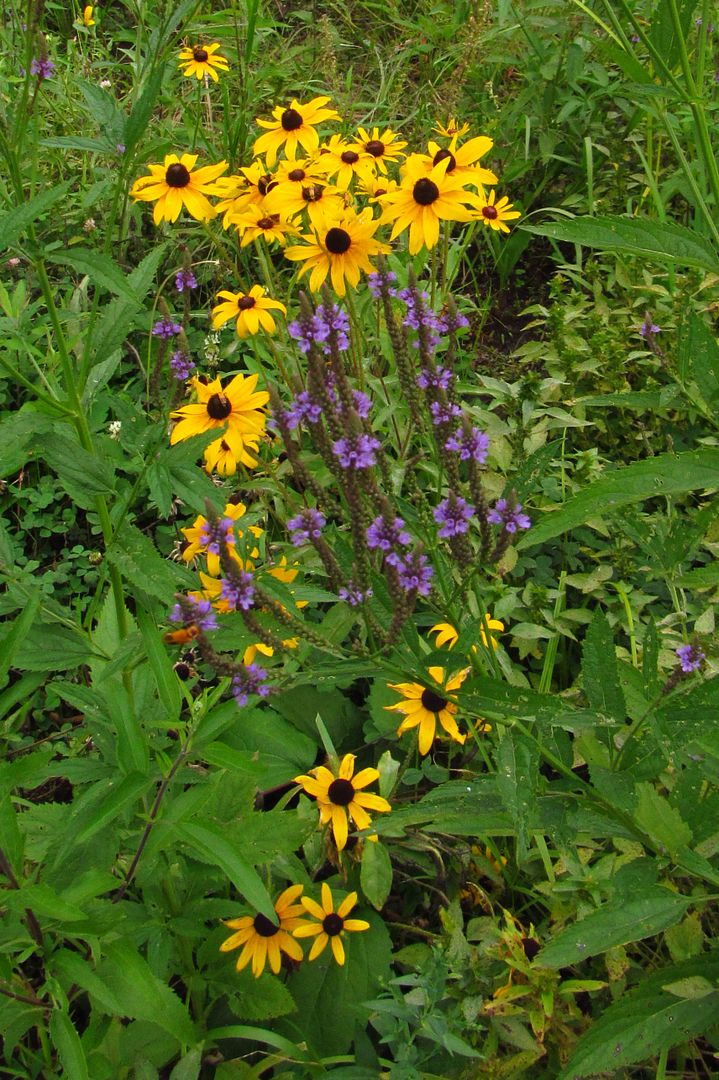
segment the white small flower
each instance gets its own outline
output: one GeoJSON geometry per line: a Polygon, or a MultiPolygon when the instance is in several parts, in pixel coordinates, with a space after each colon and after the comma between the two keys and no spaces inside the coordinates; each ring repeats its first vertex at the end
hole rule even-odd
{"type": "Polygon", "coordinates": [[[111,88],[112,84],[111,80],[107,79],[102,79],[99,84],[100,88],[106,89],[111,88]]]}
{"type": "Polygon", "coordinates": [[[110,438],[117,440],[120,434],[122,426],[122,421],[118,420],[115,420],[108,423],[108,434],[110,438]]]}

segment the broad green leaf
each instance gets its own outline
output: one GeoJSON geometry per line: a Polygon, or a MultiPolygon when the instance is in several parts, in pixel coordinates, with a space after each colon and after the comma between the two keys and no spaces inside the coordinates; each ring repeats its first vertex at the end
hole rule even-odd
{"type": "Polygon", "coordinates": [[[101,1010],[110,1016],[121,1016],[123,1012],[123,1007],[109,987],[99,978],[89,963],[76,952],[69,949],[61,949],[54,953],[51,959],[51,969],[61,980],[66,991],[74,984],[87,991],[93,999],[93,1004],[99,1006],[101,1010]]]}
{"type": "Polygon", "coordinates": [[[520,549],[543,543],[597,517],[632,503],[659,496],[715,488],[719,471],[719,450],[707,447],[702,449],[679,454],[663,454],[619,468],[613,468],[559,508],[538,521],[518,543],[520,549]]]}
{"type": "Polygon", "coordinates": [[[107,155],[110,148],[109,143],[102,139],[89,138],[78,136],[58,136],[56,137],[39,139],[39,144],[44,147],[68,149],[95,152],[101,153],[107,155]]]}
{"type": "Polygon", "coordinates": [[[273,904],[261,879],[257,873],[220,827],[208,822],[202,825],[187,823],[174,827],[177,837],[199,852],[204,859],[209,859],[223,871],[251,906],[271,920],[277,920],[273,904]]]}
{"type": "Polygon", "coordinates": [[[360,877],[362,892],[367,899],[379,912],[386,901],[392,887],[393,871],[389,854],[385,846],[380,842],[373,842],[366,839],[362,853],[361,872],[360,877]]]}
{"type": "Polygon", "coordinates": [[[160,556],[152,541],[133,525],[126,522],[116,535],[107,552],[107,559],[114,564],[133,587],[159,599],[170,605],[176,592],[187,586],[192,587],[192,576],[181,568],[160,556]]]}
{"type": "Polygon", "coordinates": [[[84,509],[95,510],[95,496],[114,494],[114,479],[111,467],[99,458],[83,449],[76,441],[58,432],[54,432],[47,435],[42,443],[42,454],[50,468],[55,472],[60,482],[72,500],[84,509]]]}
{"type": "Polygon", "coordinates": [[[74,843],[83,843],[106,825],[115,820],[143,794],[149,789],[153,781],[145,775],[130,773],[115,783],[111,783],[107,794],[93,809],[91,813],[83,813],[81,820],[75,826],[72,839],[74,843]]]}
{"type": "Polygon", "coordinates": [[[43,444],[43,438],[52,430],[53,422],[49,416],[39,412],[30,405],[26,405],[14,414],[5,414],[0,422],[0,477],[4,478],[17,473],[28,460],[38,456],[38,448],[43,444]]]}
{"type": "Polygon", "coordinates": [[[692,901],[691,897],[682,896],[661,888],[653,888],[637,899],[629,902],[610,902],[595,913],[586,917],[558,934],[538,955],[535,961],[537,965],[558,969],[581,961],[602,953],[615,946],[627,944],[654,936],[681,920],[692,901]]]}
{"type": "Polygon", "coordinates": [[[8,794],[1,794],[0,799],[0,845],[16,875],[20,873],[24,846],[23,837],[18,826],[17,815],[13,803],[8,794]]]}
{"type": "Polygon", "coordinates": [[[54,889],[46,883],[21,883],[19,890],[9,890],[3,897],[3,903],[8,909],[22,911],[30,907],[38,916],[48,919],[71,923],[87,919],[87,913],[76,904],[66,900],[54,889]]]}
{"type": "Polygon", "coordinates": [[[127,940],[118,940],[105,944],[104,951],[106,958],[97,969],[97,976],[105,983],[121,1005],[121,1015],[154,1023],[174,1037],[182,1044],[192,1047],[197,1041],[196,1032],[186,1009],[177,995],[159,978],[154,974],[144,957],[139,954],[127,940]]]}
{"type": "Polygon", "coordinates": [[[715,561],[705,566],[699,567],[688,571],[680,576],[676,581],[679,586],[691,589],[696,589],[709,588],[719,584],[719,561],[715,561]]]}
{"type": "Polygon", "coordinates": [[[197,1049],[191,1049],[174,1067],[169,1076],[169,1080],[195,1080],[199,1077],[202,1064],[202,1051],[197,1049]]]}
{"type": "Polygon", "coordinates": [[[2,641],[2,653],[0,657],[0,687],[4,687],[7,683],[9,670],[13,663],[16,653],[30,631],[40,606],[41,594],[39,590],[33,590],[30,595],[29,601],[22,611],[13,622],[9,631],[2,641]]]}
{"type": "Polygon", "coordinates": [[[530,825],[530,817],[536,795],[537,755],[533,747],[517,733],[507,730],[502,736],[496,754],[497,765],[496,784],[497,789],[516,829],[518,844],[518,858],[520,863],[526,859],[527,849],[527,836],[530,825]]]}
{"type": "Polygon", "coordinates": [[[87,1062],[80,1038],[69,1016],[56,1007],[50,1017],[49,1029],[52,1042],[57,1051],[60,1062],[63,1068],[63,1075],[69,1080],[89,1080],[87,1062]]]}
{"type": "Polygon", "coordinates": [[[174,724],[179,716],[183,700],[178,678],[174,670],[162,640],[161,635],[152,617],[140,607],[137,612],[137,620],[141,633],[145,651],[157,688],[160,699],[167,713],[168,726],[174,724]]]}
{"type": "Polygon", "coordinates": [[[126,147],[126,152],[131,152],[140,138],[145,132],[151,115],[162,86],[165,65],[161,61],[156,70],[151,74],[138,98],[133,105],[130,114],[126,119],[124,125],[123,136],[126,147]]]}
{"type": "Polygon", "coordinates": [[[677,362],[681,373],[695,381],[707,407],[715,413],[719,405],[719,347],[713,332],[701,316],[691,310],[679,340],[677,362]]]}
{"type": "Polygon", "coordinates": [[[100,252],[78,247],[54,251],[47,256],[48,260],[60,265],[68,266],[80,274],[88,276],[94,286],[100,286],[128,302],[139,303],[139,299],[133,293],[124,273],[114,260],[100,252]]]}
{"type": "Polygon", "coordinates": [[[693,230],[669,221],[661,222],[649,219],[634,219],[617,216],[595,217],[589,216],[563,220],[537,226],[521,225],[517,227],[537,235],[601,250],[624,251],[638,256],[655,257],[661,262],[672,262],[715,272],[719,271],[719,258],[712,245],[693,230]]]}
{"type": "Polygon", "coordinates": [[[296,1004],[290,992],[281,980],[267,972],[257,980],[247,968],[242,972],[233,972],[232,977],[235,994],[230,1007],[234,1016],[247,1022],[264,1022],[295,1012],[296,1004]]]}
{"type": "Polygon", "coordinates": [[[681,49],[688,41],[692,18],[696,8],[696,0],[674,0],[677,15],[681,30],[681,36],[677,35],[672,12],[672,5],[665,0],[657,0],[651,15],[649,31],[649,39],[669,69],[673,69],[679,60],[681,49]]]}
{"type": "Polygon", "coordinates": [[[40,193],[20,206],[0,216],[0,250],[13,246],[29,226],[59,201],[64,198],[70,187],[70,182],[66,181],[56,186],[48,187],[40,193]]]}
{"type": "Polygon", "coordinates": [[[683,820],[678,810],[670,804],[669,800],[657,792],[653,785],[647,782],[637,784],[638,806],[633,818],[639,826],[659,847],[660,851],[673,855],[689,844],[692,838],[691,829],[683,820]]]}
{"type": "MultiPolygon", "coordinates": [[[[92,646],[87,634],[55,622],[42,622],[38,621],[32,627],[18,649],[15,659],[15,666],[25,671],[60,671],[73,669],[88,661],[92,655],[92,646]]],[[[4,636],[0,627],[0,645],[4,636]]]]}
{"type": "Polygon", "coordinates": [[[684,978],[664,985],[663,989],[674,996],[686,999],[692,999],[701,998],[717,991],[717,986],[702,976],[697,975],[684,978]]]}
{"type": "Polygon", "coordinates": [[[623,722],[627,716],[623,693],[619,681],[613,633],[603,612],[598,608],[585,636],[582,651],[582,673],[583,689],[591,707],[606,716],[617,721],[623,722]]]}

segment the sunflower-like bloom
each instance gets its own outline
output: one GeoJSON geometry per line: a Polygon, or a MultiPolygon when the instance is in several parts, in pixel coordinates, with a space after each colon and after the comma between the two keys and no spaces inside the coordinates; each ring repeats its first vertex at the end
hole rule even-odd
{"type": "Polygon", "coordinates": [[[341,213],[344,206],[343,194],[336,186],[309,179],[307,183],[297,183],[289,180],[279,182],[269,190],[264,203],[268,211],[279,214],[283,218],[293,218],[306,210],[312,228],[321,228],[329,215],[341,213]]]}
{"type": "Polygon", "coordinates": [[[212,328],[216,330],[232,319],[236,319],[236,330],[239,337],[243,339],[262,330],[272,334],[276,329],[276,323],[269,310],[279,310],[286,315],[286,307],[281,302],[264,296],[264,287],[254,284],[247,293],[239,292],[235,294],[223,289],[216,296],[223,301],[212,309],[212,328]]]}
{"type": "Polygon", "coordinates": [[[165,220],[172,222],[176,221],[183,206],[195,220],[204,221],[211,219],[217,212],[205,196],[222,194],[215,181],[229,167],[225,161],[195,170],[198,155],[184,153],[181,157],[171,154],[165,156],[163,165],[149,165],[150,175],[138,178],[132,188],[129,195],[136,201],[156,201],[153,217],[156,225],[165,220]]]}
{"type": "Polygon", "coordinates": [[[286,244],[286,239],[288,235],[295,237],[299,235],[299,229],[287,221],[282,219],[279,214],[270,214],[261,205],[257,206],[253,205],[237,212],[231,212],[228,219],[229,223],[234,225],[241,240],[240,246],[244,248],[261,237],[268,245],[277,242],[283,248],[286,244]]]}
{"type": "Polygon", "coordinates": [[[262,206],[266,195],[278,183],[262,161],[258,158],[249,166],[240,168],[239,174],[221,178],[217,185],[221,200],[216,206],[217,213],[224,213],[223,226],[226,230],[230,226],[232,215],[256,206],[262,206]]]}
{"type": "Polygon", "coordinates": [[[321,825],[331,822],[337,849],[341,851],[346,845],[348,833],[348,817],[352,818],[358,829],[366,829],[372,824],[367,808],[378,812],[387,812],[391,810],[389,802],[380,796],[361,790],[379,778],[379,771],[374,768],[367,768],[354,775],[355,756],[347,753],[341,761],[337,777],[328,767],[320,766],[310,771],[312,775],[295,776],[295,782],[301,784],[306,793],[316,798],[319,807],[321,825]]]}
{"type": "Polygon", "coordinates": [[[364,172],[359,180],[357,188],[358,194],[366,196],[371,204],[381,205],[381,196],[387,195],[388,193],[397,191],[399,186],[397,182],[385,175],[364,172]]]}
{"type": "Polygon", "coordinates": [[[358,898],[356,892],[349,893],[335,911],[332,893],[327,883],[323,882],[321,888],[321,905],[307,897],[301,897],[302,908],[318,922],[307,922],[293,931],[295,937],[301,938],[313,936],[317,939],[313,942],[308,959],[311,961],[317,958],[325,949],[329,940],[336,963],[343,965],[345,961],[345,950],[341,939],[344,932],[353,932],[369,930],[370,925],[366,920],[346,918],[355,906],[358,898]]]}
{"type": "Polygon", "coordinates": [[[445,126],[439,121],[433,129],[443,136],[449,138],[460,138],[470,131],[470,125],[465,122],[461,124],[453,117],[450,117],[445,126]]]}
{"type": "MultiPolygon", "coordinates": [[[[498,642],[493,631],[502,632],[505,628],[504,623],[491,617],[487,612],[483,617],[480,633],[483,646],[487,648],[490,644],[493,649],[497,648],[498,642]],[[485,630],[486,626],[489,630],[489,643],[485,630]]],[[[440,648],[446,644],[452,649],[459,638],[459,633],[451,624],[440,622],[431,627],[429,633],[437,633],[436,647],[440,648]]],[[[476,645],[471,647],[476,650],[476,645]]]]}
{"type": "MultiPolygon", "coordinates": [[[[205,516],[199,515],[191,527],[180,529],[187,543],[181,554],[184,561],[190,564],[199,554],[205,554],[207,559],[207,568],[210,575],[217,577],[220,572],[219,546],[212,527],[205,516]]],[[[240,540],[244,540],[244,531],[233,526],[246,514],[246,507],[244,503],[226,503],[220,524],[225,524],[232,528],[232,537],[227,533],[226,540],[233,544],[235,536],[240,540]]],[[[247,531],[256,539],[260,539],[264,531],[259,526],[251,525],[247,531]]],[[[250,559],[257,559],[260,553],[258,548],[253,545],[248,553],[250,559]]],[[[245,569],[252,569],[253,564],[249,562],[245,569]]]]}
{"type": "Polygon", "coordinates": [[[449,158],[442,159],[427,172],[425,160],[421,154],[408,157],[404,170],[405,174],[399,189],[382,197],[381,204],[383,210],[382,223],[394,222],[391,240],[409,227],[409,254],[417,254],[424,244],[428,249],[435,246],[439,238],[439,224],[441,220],[460,221],[464,222],[472,219],[473,215],[465,203],[477,205],[476,196],[464,190],[463,181],[448,174],[449,158]]]}
{"type": "Polygon", "coordinates": [[[258,119],[257,123],[268,130],[256,139],[253,148],[254,154],[265,154],[267,165],[271,168],[277,159],[279,149],[283,147],[287,158],[295,159],[299,145],[310,155],[319,147],[319,136],[315,128],[322,122],[342,119],[334,109],[324,107],[330,99],[328,96],[319,96],[303,105],[295,99],[285,108],[278,106],[272,111],[273,121],[258,119]]]}
{"type": "Polygon", "coordinates": [[[277,924],[261,913],[225,921],[225,925],[235,932],[219,946],[222,953],[242,947],[236,963],[237,972],[242,970],[252,961],[252,974],[257,978],[261,976],[268,961],[273,973],[279,974],[281,966],[281,952],[285,953],[293,960],[299,962],[304,958],[302,948],[292,935],[305,926],[311,926],[303,919],[305,908],[295,902],[301,895],[303,888],[302,884],[291,886],[283,891],[274,904],[277,920],[277,924]]]}
{"type": "Polygon", "coordinates": [[[500,231],[506,233],[510,231],[505,222],[521,217],[519,211],[512,210],[513,204],[509,202],[507,197],[503,197],[495,204],[495,193],[493,189],[482,201],[482,205],[475,217],[495,231],[500,231]]]}
{"type": "Polygon", "coordinates": [[[219,81],[218,71],[223,72],[228,70],[228,60],[217,52],[221,47],[219,43],[214,43],[207,45],[196,45],[183,48],[179,55],[178,64],[185,77],[196,76],[198,80],[209,75],[215,82],[219,81]]]}
{"type": "Polygon", "coordinates": [[[380,223],[379,219],[373,219],[371,208],[367,208],[358,215],[352,211],[333,218],[328,217],[321,227],[315,227],[312,235],[304,235],[305,244],[286,247],[284,255],[292,261],[303,261],[304,265],[300,271],[300,276],[311,270],[309,286],[312,292],[318,292],[329,273],[334,291],[341,297],[345,295],[347,282],[353,288],[357,286],[362,270],[370,274],[374,269],[369,257],[389,252],[390,246],[373,238],[380,223]]]}
{"type": "Polygon", "coordinates": [[[83,25],[88,28],[95,25],[95,21],[93,17],[94,7],[91,5],[86,5],[83,10],[83,25]]]}
{"type": "Polygon", "coordinates": [[[460,179],[464,185],[470,184],[482,190],[484,184],[495,184],[498,178],[491,170],[481,167],[478,163],[481,157],[491,149],[494,144],[491,138],[484,136],[478,136],[457,147],[457,136],[450,141],[449,147],[443,148],[433,141],[428,142],[428,153],[424,158],[428,172],[442,160],[447,159],[447,175],[460,179]]]}
{"type": "Polygon", "coordinates": [[[370,155],[374,165],[379,172],[386,175],[387,171],[386,162],[391,161],[397,161],[405,156],[401,151],[408,145],[399,134],[386,129],[380,134],[378,127],[373,127],[370,133],[363,127],[358,128],[356,141],[365,153],[370,155]]]}
{"type": "Polygon", "coordinates": [[[347,142],[341,135],[333,135],[326,144],[321,147],[320,154],[316,162],[316,168],[324,173],[328,177],[334,177],[336,187],[343,192],[348,189],[355,175],[373,169],[373,159],[371,155],[367,154],[358,143],[347,142]]]}
{"type": "Polygon", "coordinates": [[[178,420],[171,433],[171,444],[214,429],[227,428],[222,437],[204,451],[207,470],[218,466],[221,453],[235,459],[234,469],[229,461],[223,460],[224,474],[230,475],[235,472],[237,460],[249,468],[257,463],[247,450],[257,451],[260,438],[264,435],[266,418],[263,408],[269,399],[267,391],[256,391],[258,375],[237,374],[224,390],[219,377],[205,384],[196,378],[192,380],[192,386],[199,399],[198,403],[183,406],[171,413],[171,418],[178,420]]]}
{"type": "Polygon", "coordinates": [[[461,744],[465,742],[467,736],[460,733],[455,718],[458,708],[444,696],[442,691],[451,692],[459,688],[467,677],[470,669],[466,668],[445,681],[445,668],[432,666],[428,670],[430,676],[439,687],[434,689],[418,683],[387,684],[402,695],[402,700],[384,708],[389,711],[398,711],[404,714],[406,718],[401,724],[397,732],[398,736],[415,727],[419,727],[419,750],[422,755],[428,754],[435,739],[437,720],[451,739],[461,744]]]}

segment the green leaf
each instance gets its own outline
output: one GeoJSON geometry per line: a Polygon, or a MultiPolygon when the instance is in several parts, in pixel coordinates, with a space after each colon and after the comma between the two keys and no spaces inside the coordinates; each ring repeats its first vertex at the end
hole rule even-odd
{"type": "Polygon", "coordinates": [[[56,1050],[63,1069],[63,1075],[69,1080],[89,1080],[87,1062],[80,1038],[68,1015],[57,1008],[51,1013],[49,1028],[51,1040],[56,1050]]]}
{"type": "Polygon", "coordinates": [[[603,612],[598,608],[585,636],[582,651],[582,674],[584,691],[591,707],[602,715],[620,722],[626,719],[626,708],[623,694],[619,681],[613,633],[603,612]]]}
{"type": "Polygon", "coordinates": [[[393,871],[389,854],[385,846],[380,842],[374,842],[367,840],[363,847],[360,878],[362,891],[367,900],[379,911],[386,901],[392,887],[393,871]]]}
{"type": "Polygon", "coordinates": [[[40,606],[41,594],[39,590],[33,590],[25,607],[13,622],[9,631],[2,641],[2,654],[0,658],[0,687],[4,687],[7,683],[9,670],[13,663],[16,654],[19,648],[28,635],[33,624],[40,606]]]}
{"type": "Polygon", "coordinates": [[[152,72],[140,95],[133,105],[130,114],[125,121],[123,136],[127,154],[132,151],[140,138],[145,132],[154,107],[162,86],[165,64],[160,62],[156,70],[152,72]]]}
{"type": "Polygon", "coordinates": [[[530,815],[536,798],[537,754],[533,747],[517,733],[509,730],[501,737],[497,753],[496,787],[516,829],[518,844],[518,857],[520,864],[527,858],[527,836],[530,825],[530,815]]]}
{"type": "Polygon", "coordinates": [[[716,413],[719,403],[719,346],[712,331],[701,316],[691,310],[680,338],[678,349],[678,363],[681,371],[685,371],[695,381],[708,408],[716,413]]]}
{"type": "Polygon", "coordinates": [[[276,921],[276,915],[273,904],[261,879],[257,873],[228,838],[226,832],[219,827],[211,823],[200,825],[188,823],[175,826],[175,831],[179,839],[198,851],[204,859],[209,859],[223,871],[251,906],[271,920],[276,921]]]}
{"type": "Polygon", "coordinates": [[[667,0],[658,0],[651,15],[649,34],[649,39],[670,71],[679,61],[682,45],[688,41],[692,19],[696,6],[696,0],[676,0],[676,10],[681,30],[681,36],[677,36],[671,5],[667,0]]]}
{"type": "Polygon", "coordinates": [[[72,844],[83,843],[111,822],[115,820],[143,794],[149,789],[153,781],[145,775],[130,773],[117,782],[110,782],[108,794],[89,813],[84,809],[79,821],[76,822],[72,833],[72,844]]]}
{"type": "Polygon", "coordinates": [[[168,727],[175,723],[179,716],[183,700],[178,679],[164,645],[159,631],[152,617],[140,607],[137,611],[137,620],[141,633],[145,651],[157,688],[160,699],[167,713],[168,727]]]}
{"type": "Polygon", "coordinates": [[[103,153],[107,155],[110,148],[109,143],[102,139],[89,138],[77,136],[59,136],[57,137],[40,139],[38,144],[44,147],[68,149],[103,153]]]}
{"type": "Polygon", "coordinates": [[[583,919],[564,930],[539,953],[535,961],[536,965],[557,969],[568,966],[602,953],[615,946],[627,944],[654,936],[681,920],[693,899],[657,887],[647,891],[644,895],[633,901],[610,902],[595,913],[583,919]]]}
{"type": "Polygon", "coordinates": [[[202,1050],[194,1049],[188,1052],[174,1067],[170,1073],[169,1080],[195,1080],[199,1077],[202,1064],[202,1050]]]}
{"type": "Polygon", "coordinates": [[[2,793],[0,797],[0,845],[16,875],[21,873],[21,868],[24,846],[23,837],[18,826],[17,815],[13,803],[8,794],[2,793]]]}
{"type": "Polygon", "coordinates": [[[288,1056],[289,1060],[304,1061],[307,1056],[306,1051],[295,1043],[270,1030],[246,1025],[231,1025],[207,1031],[206,1044],[211,1045],[223,1040],[232,1039],[238,1039],[262,1042],[288,1056]]]}
{"type": "Polygon", "coordinates": [[[116,535],[107,552],[107,559],[119,569],[128,582],[135,588],[161,600],[167,605],[171,603],[176,592],[181,591],[188,585],[192,588],[192,576],[176,565],[161,557],[151,540],[134,526],[126,522],[116,535]]]}
{"type": "Polygon", "coordinates": [[[674,855],[682,848],[688,845],[692,838],[691,829],[683,820],[678,810],[670,804],[667,798],[659,794],[651,783],[645,782],[636,785],[639,798],[638,807],[634,814],[634,819],[639,826],[659,847],[661,851],[674,855]]]}
{"type": "Polygon", "coordinates": [[[56,186],[49,186],[40,193],[17,208],[9,211],[0,217],[0,250],[13,246],[28,227],[32,223],[58,202],[65,197],[70,187],[70,182],[66,181],[56,186]]]}
{"type": "Polygon", "coordinates": [[[718,988],[701,975],[694,975],[664,985],[663,989],[674,996],[686,999],[694,999],[706,997],[709,994],[716,992],[718,988]]]}
{"type": "Polygon", "coordinates": [[[253,1022],[264,1022],[295,1012],[296,1004],[289,990],[280,980],[267,972],[258,979],[251,974],[248,968],[241,972],[232,974],[232,980],[235,992],[230,1006],[233,1014],[238,1018],[253,1022]]]}
{"type": "Polygon", "coordinates": [[[55,472],[60,482],[74,502],[83,509],[95,510],[95,496],[114,494],[114,479],[111,467],[98,457],[87,452],[74,440],[58,432],[54,432],[47,435],[42,443],[42,454],[50,468],[55,472]]]}
{"type": "Polygon", "coordinates": [[[658,258],[662,262],[672,262],[715,272],[719,271],[719,259],[712,245],[693,230],[669,221],[660,222],[648,219],[635,219],[616,216],[596,217],[586,216],[535,226],[524,225],[518,226],[531,233],[600,250],[623,251],[639,256],[658,258]]]}
{"type": "Polygon", "coordinates": [[[690,570],[679,577],[676,581],[677,585],[691,589],[709,588],[719,584],[719,561],[715,561],[707,565],[690,570]]]}
{"type": "Polygon", "coordinates": [[[61,949],[54,953],[51,959],[51,969],[55,975],[59,977],[66,991],[74,984],[87,991],[93,1000],[93,1005],[110,1016],[121,1016],[123,1012],[123,1007],[109,987],[96,975],[89,963],[76,952],[68,949],[61,949]]]}
{"type": "Polygon", "coordinates": [[[577,495],[539,521],[517,544],[520,549],[543,543],[597,517],[626,505],[654,497],[716,487],[719,470],[719,449],[707,448],[679,454],[662,454],[624,467],[611,469],[577,495]]]}
{"type": "MultiPolygon", "coordinates": [[[[79,630],[72,629],[57,622],[36,622],[32,627],[19,647],[15,659],[15,666],[25,671],[57,671],[73,669],[88,661],[92,655],[92,648],[88,635],[79,630]]],[[[4,640],[3,628],[0,628],[0,643],[4,640]]]]}
{"type": "Polygon", "coordinates": [[[139,304],[139,298],[134,295],[122,270],[113,259],[103,253],[79,247],[54,251],[47,255],[48,261],[70,267],[80,274],[88,276],[93,285],[103,287],[117,296],[127,301],[139,304]]]}
{"type": "Polygon", "coordinates": [[[153,973],[146,960],[125,940],[118,940],[104,945],[105,959],[98,968],[97,975],[109,988],[120,1004],[120,1015],[153,1023],[176,1038],[182,1045],[193,1046],[197,1041],[196,1032],[186,1009],[179,998],[165,983],[153,973]]]}

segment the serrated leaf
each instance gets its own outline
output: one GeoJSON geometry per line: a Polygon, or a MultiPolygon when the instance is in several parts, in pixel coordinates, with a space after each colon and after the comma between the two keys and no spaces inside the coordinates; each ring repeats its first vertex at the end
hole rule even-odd
{"type": "Polygon", "coordinates": [[[662,495],[677,494],[716,487],[719,470],[719,449],[704,448],[699,450],[678,454],[663,454],[623,467],[613,468],[559,508],[538,521],[517,544],[520,550],[552,539],[596,517],[605,515],[626,505],[662,495]]]}
{"type": "Polygon", "coordinates": [[[46,256],[48,260],[56,264],[68,266],[80,274],[88,276],[94,286],[101,286],[121,298],[131,303],[141,304],[139,298],[135,296],[122,270],[113,259],[103,253],[89,249],[76,247],[69,249],[63,249],[52,252],[46,256]]]}
{"type": "Polygon", "coordinates": [[[153,1023],[176,1038],[183,1045],[193,1045],[197,1041],[195,1029],[186,1009],[179,998],[162,980],[155,976],[147,962],[127,941],[119,940],[105,944],[104,949],[106,957],[97,970],[98,977],[106,984],[121,1006],[121,1015],[153,1023]]]}
{"type": "Polygon", "coordinates": [[[537,763],[537,752],[518,734],[510,730],[502,736],[497,752],[496,787],[516,829],[518,844],[518,856],[520,863],[527,857],[527,836],[530,825],[530,814],[535,800],[537,763]]]}
{"type": "Polygon", "coordinates": [[[37,195],[20,206],[0,216],[0,250],[13,246],[30,225],[64,197],[70,188],[70,182],[66,181],[56,186],[48,187],[37,195]]]}
{"type": "Polygon", "coordinates": [[[99,1006],[109,1016],[122,1016],[123,1007],[111,990],[96,974],[88,962],[81,957],[78,953],[68,949],[61,949],[53,954],[51,962],[51,969],[62,981],[66,990],[75,983],[89,993],[93,999],[93,1003],[99,1006]]]}
{"type": "Polygon", "coordinates": [[[188,583],[188,575],[179,567],[162,558],[152,542],[136,527],[126,523],[118,532],[107,552],[107,559],[116,566],[132,586],[163,601],[167,605],[171,604],[175,593],[188,583]]]}
{"type": "Polygon", "coordinates": [[[619,681],[613,633],[603,612],[598,608],[585,636],[582,651],[582,677],[584,691],[591,707],[606,716],[622,723],[626,717],[626,708],[623,694],[619,681]]]}
{"type": "Polygon", "coordinates": [[[675,894],[663,888],[654,888],[641,897],[633,901],[611,902],[595,913],[586,917],[558,934],[556,938],[543,948],[534,961],[537,965],[557,969],[574,964],[604,952],[615,946],[624,945],[656,935],[680,920],[692,902],[691,898],[675,894]]]}
{"type": "Polygon", "coordinates": [[[63,1074],[66,1080],[89,1080],[88,1066],[80,1038],[69,1016],[58,1008],[54,1008],[50,1017],[49,1030],[51,1039],[63,1069],[63,1074]]]}
{"type": "Polygon", "coordinates": [[[178,838],[200,852],[203,858],[209,859],[223,871],[250,905],[271,920],[277,920],[273,904],[261,879],[255,870],[221,828],[211,823],[200,825],[189,823],[174,826],[178,838]]]}
{"type": "Polygon", "coordinates": [[[669,800],[657,792],[651,783],[645,782],[637,784],[638,806],[633,818],[639,826],[662,850],[674,855],[690,843],[692,838],[691,829],[683,820],[678,810],[670,804],[669,800]]]}
{"type": "Polygon", "coordinates": [[[275,1019],[293,1012],[297,1006],[288,988],[277,978],[266,972],[257,980],[247,969],[232,976],[237,996],[232,1003],[233,1014],[244,1021],[261,1022],[275,1019]]]}
{"type": "Polygon", "coordinates": [[[362,891],[367,900],[380,912],[392,888],[393,872],[390,856],[385,846],[379,842],[365,841],[362,856],[360,879],[362,891]]]}
{"type": "Polygon", "coordinates": [[[100,495],[110,495],[114,493],[114,477],[111,467],[98,457],[89,453],[72,439],[58,432],[52,432],[45,437],[42,444],[42,454],[48,465],[56,474],[63,487],[74,502],[85,510],[95,509],[95,496],[100,495]]]}
{"type": "Polygon", "coordinates": [[[117,782],[111,782],[106,795],[89,813],[85,811],[72,829],[72,843],[83,843],[97,832],[116,819],[142,795],[146,792],[153,783],[152,779],[137,773],[130,773],[117,782]]]}
{"type": "Polygon", "coordinates": [[[531,233],[600,250],[623,251],[636,255],[696,267],[714,272],[719,271],[719,259],[712,245],[695,231],[670,221],[657,221],[646,218],[635,219],[618,216],[588,216],[558,221],[538,226],[522,225],[518,227],[531,233]]]}

